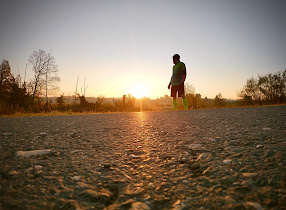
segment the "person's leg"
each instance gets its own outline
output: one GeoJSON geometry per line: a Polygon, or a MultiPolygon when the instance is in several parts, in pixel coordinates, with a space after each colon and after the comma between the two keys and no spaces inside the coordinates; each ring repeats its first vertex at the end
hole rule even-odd
{"type": "Polygon", "coordinates": [[[178,109],[177,100],[176,101],[177,96],[177,92],[178,90],[177,86],[172,86],[171,91],[171,97],[173,97],[173,102],[174,110],[177,110],[178,109]]]}
{"type": "Polygon", "coordinates": [[[179,92],[179,96],[183,97],[182,98],[183,103],[185,111],[186,110],[188,110],[188,103],[187,99],[185,95],[184,86],[184,85],[183,83],[180,87],[179,92]]]}
{"type": "Polygon", "coordinates": [[[178,109],[178,105],[177,102],[176,97],[173,97],[173,102],[174,110],[177,110],[178,109]]]}
{"type": "Polygon", "coordinates": [[[186,110],[188,110],[188,102],[186,97],[185,94],[182,94],[183,103],[185,111],[186,110]]]}

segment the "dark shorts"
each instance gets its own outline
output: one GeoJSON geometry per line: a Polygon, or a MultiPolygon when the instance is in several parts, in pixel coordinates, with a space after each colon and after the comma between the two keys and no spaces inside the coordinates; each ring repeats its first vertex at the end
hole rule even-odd
{"type": "Polygon", "coordinates": [[[183,84],[174,86],[171,87],[171,97],[177,97],[177,91],[178,93],[178,97],[180,97],[185,93],[184,88],[184,82],[183,84]]]}

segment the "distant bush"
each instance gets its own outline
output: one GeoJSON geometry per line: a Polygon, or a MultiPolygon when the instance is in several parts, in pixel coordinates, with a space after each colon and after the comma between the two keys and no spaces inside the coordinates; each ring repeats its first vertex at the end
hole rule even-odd
{"type": "Polygon", "coordinates": [[[273,74],[269,74],[262,76],[258,76],[258,79],[253,78],[253,77],[247,80],[246,84],[238,95],[241,99],[243,103],[243,105],[252,105],[275,104],[281,104],[286,103],[286,68],[284,71],[275,73],[273,74]]]}
{"type": "MultiPolygon", "coordinates": [[[[52,112],[54,113],[61,112],[71,113],[76,112],[123,112],[150,111],[173,110],[172,98],[167,95],[156,99],[145,98],[137,99],[130,94],[121,98],[106,98],[102,96],[95,98],[77,94],[72,96],[65,97],[63,94],[58,97],[40,97],[37,93],[34,97],[30,94],[36,92],[23,82],[22,84],[20,75],[15,76],[11,73],[11,69],[8,60],[4,59],[0,66],[0,115],[6,115],[18,113],[27,113],[31,112],[35,113],[52,112]]],[[[258,77],[257,79],[253,78],[248,79],[245,85],[238,95],[241,100],[227,100],[219,93],[214,99],[202,98],[200,94],[195,94],[195,89],[192,85],[186,84],[185,88],[186,92],[186,97],[188,101],[189,109],[200,109],[217,108],[259,105],[276,104],[281,104],[286,103],[286,68],[283,72],[279,72],[258,77]]],[[[182,110],[184,108],[181,100],[178,100],[178,108],[182,110]]]]}

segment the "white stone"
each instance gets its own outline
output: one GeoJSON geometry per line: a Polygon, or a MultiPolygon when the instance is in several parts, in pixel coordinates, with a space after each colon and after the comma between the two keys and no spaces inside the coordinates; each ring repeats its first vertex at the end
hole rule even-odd
{"type": "Polygon", "coordinates": [[[23,157],[29,157],[35,155],[37,155],[48,154],[52,152],[53,151],[49,149],[45,149],[43,150],[39,150],[23,151],[18,151],[16,152],[16,156],[23,157]]]}
{"type": "Polygon", "coordinates": [[[272,129],[267,127],[266,127],[262,129],[265,131],[270,130],[272,129]]]}
{"type": "Polygon", "coordinates": [[[229,164],[233,161],[231,159],[227,159],[222,162],[225,164],[229,164]]]}
{"type": "Polygon", "coordinates": [[[71,178],[73,179],[71,180],[76,180],[76,181],[81,179],[81,176],[75,176],[71,178]]]}
{"type": "Polygon", "coordinates": [[[257,210],[264,210],[264,209],[259,203],[251,202],[246,202],[245,204],[253,207],[257,210]]]}
{"type": "Polygon", "coordinates": [[[264,146],[262,145],[257,145],[256,147],[257,149],[264,148],[264,146]]]}

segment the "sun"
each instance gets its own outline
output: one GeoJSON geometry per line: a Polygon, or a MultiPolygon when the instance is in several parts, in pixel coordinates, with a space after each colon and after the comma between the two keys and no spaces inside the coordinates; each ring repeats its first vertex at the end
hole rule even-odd
{"type": "Polygon", "coordinates": [[[140,99],[138,98],[143,98],[144,96],[147,97],[148,93],[148,89],[147,85],[141,84],[135,84],[131,90],[131,93],[135,98],[140,99]]]}

